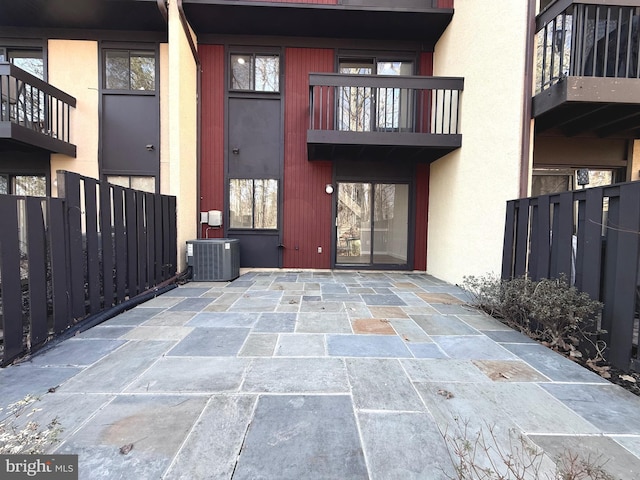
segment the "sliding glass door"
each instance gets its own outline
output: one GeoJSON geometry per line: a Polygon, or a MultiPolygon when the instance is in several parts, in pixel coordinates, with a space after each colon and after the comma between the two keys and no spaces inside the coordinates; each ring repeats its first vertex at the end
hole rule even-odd
{"type": "Polygon", "coordinates": [[[336,265],[372,266],[407,265],[408,251],[409,184],[357,183],[338,182],[337,186],[336,253],[336,265]]]}

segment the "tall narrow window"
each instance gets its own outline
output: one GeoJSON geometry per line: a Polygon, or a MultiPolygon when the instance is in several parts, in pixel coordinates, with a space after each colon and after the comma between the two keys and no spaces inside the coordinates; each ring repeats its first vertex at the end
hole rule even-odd
{"type": "Polygon", "coordinates": [[[147,50],[104,50],[104,88],[111,90],[125,90],[154,91],[156,88],[155,76],[156,72],[156,65],[155,52],[147,50]]]}
{"type": "Polygon", "coordinates": [[[232,54],[230,58],[231,63],[230,70],[230,90],[239,90],[263,92],[279,92],[280,61],[278,55],[258,54],[232,54]]]}
{"type": "Polygon", "coordinates": [[[230,228],[247,229],[277,229],[278,211],[278,181],[274,179],[231,179],[229,192],[230,218],[230,228]]]}

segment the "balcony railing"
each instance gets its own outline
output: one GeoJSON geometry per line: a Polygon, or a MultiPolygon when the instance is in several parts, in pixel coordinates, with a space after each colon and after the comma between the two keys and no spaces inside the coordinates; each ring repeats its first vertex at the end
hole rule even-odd
{"type": "Polygon", "coordinates": [[[425,161],[432,161],[443,156],[461,146],[462,136],[460,132],[460,104],[464,78],[333,74],[310,74],[310,114],[307,138],[310,160],[346,156],[387,157],[392,153],[397,156],[421,158],[425,161]]]}
{"type": "Polygon", "coordinates": [[[76,99],[71,96],[10,63],[2,62],[0,66],[0,138],[7,138],[56,152],[75,156],[76,147],[70,143],[70,109],[76,107],[76,99]]]}
{"type": "Polygon", "coordinates": [[[536,95],[567,77],[591,77],[640,78],[639,24],[640,12],[640,1],[619,0],[622,5],[611,5],[612,2],[603,0],[591,0],[587,2],[566,0],[558,0],[537,17],[537,60],[536,95]]]}
{"type": "Polygon", "coordinates": [[[339,141],[340,137],[351,143],[398,145],[442,146],[459,144],[461,136],[459,126],[461,93],[463,89],[464,79],[408,76],[349,75],[339,74],[310,74],[310,132],[335,132],[324,137],[331,141],[339,141]]]}

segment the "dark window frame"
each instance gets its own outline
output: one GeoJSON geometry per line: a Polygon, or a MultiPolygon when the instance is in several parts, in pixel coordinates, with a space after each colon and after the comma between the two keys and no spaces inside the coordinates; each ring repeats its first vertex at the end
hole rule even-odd
{"type": "Polygon", "coordinates": [[[281,48],[256,47],[246,47],[248,46],[236,47],[232,46],[228,48],[227,57],[227,76],[226,80],[228,88],[228,92],[233,95],[239,94],[242,95],[255,95],[278,96],[283,94],[283,74],[284,70],[283,66],[284,56],[281,48]],[[251,57],[251,63],[253,75],[252,80],[255,88],[255,60],[257,56],[272,56],[278,58],[278,86],[277,90],[257,90],[254,88],[247,89],[233,88],[233,77],[232,58],[235,56],[244,56],[251,57]]]}
{"type": "Polygon", "coordinates": [[[159,57],[160,57],[158,45],[154,44],[134,44],[126,43],[122,44],[106,42],[100,46],[100,53],[99,57],[100,67],[100,91],[117,94],[148,95],[159,95],[160,84],[159,57]],[[154,61],[154,90],[139,90],[131,88],[131,52],[139,52],[152,53],[154,61]],[[107,88],[107,69],[106,67],[107,53],[116,51],[128,52],[129,64],[129,89],[115,88],[107,88]]]}
{"type": "Polygon", "coordinates": [[[0,51],[4,51],[5,57],[4,61],[8,61],[7,56],[7,50],[40,50],[42,54],[43,69],[42,80],[46,82],[48,81],[48,57],[47,42],[45,38],[31,39],[18,39],[14,38],[0,37],[0,51]]]}

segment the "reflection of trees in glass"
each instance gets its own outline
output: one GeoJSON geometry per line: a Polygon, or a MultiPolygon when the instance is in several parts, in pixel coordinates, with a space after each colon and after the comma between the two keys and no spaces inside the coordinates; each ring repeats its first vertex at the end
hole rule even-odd
{"type": "Polygon", "coordinates": [[[151,51],[107,50],[105,54],[104,66],[105,68],[105,88],[119,90],[136,90],[151,91],[155,90],[155,53],[151,51]]]}
{"type": "Polygon", "coordinates": [[[231,179],[230,184],[229,200],[230,206],[230,228],[276,229],[278,217],[278,181],[273,179],[231,179]]]}
{"type": "Polygon", "coordinates": [[[338,237],[343,239],[350,238],[360,238],[361,232],[361,228],[367,228],[370,222],[370,205],[371,185],[367,183],[340,183],[338,193],[338,237]]]}
{"type": "MultiPolygon", "coordinates": [[[[7,83],[3,82],[4,89],[9,91],[10,101],[13,105],[13,108],[9,110],[11,120],[29,128],[36,130],[43,128],[45,112],[44,101],[44,94],[39,90],[28,85],[21,81],[16,82],[15,78],[10,78],[7,83]]],[[[36,49],[9,48],[7,51],[7,57],[8,61],[23,70],[40,79],[44,79],[44,64],[42,56],[42,50],[36,49]]]]}
{"type": "Polygon", "coordinates": [[[236,90],[245,90],[269,92],[279,92],[279,55],[233,54],[231,57],[231,89],[236,90]]]}
{"type": "MultiPolygon", "coordinates": [[[[370,87],[339,87],[339,93],[338,130],[364,132],[374,130],[385,130],[405,128],[411,126],[413,111],[411,90],[389,87],[374,88],[370,87]]],[[[377,62],[373,61],[357,61],[341,62],[340,73],[351,75],[372,75],[375,63],[377,75],[413,75],[413,62],[392,61],[377,62]]]]}
{"type": "Polygon", "coordinates": [[[0,194],[8,194],[9,192],[8,188],[9,186],[9,180],[7,175],[0,175],[0,194]]]}
{"type": "Polygon", "coordinates": [[[44,176],[22,175],[18,175],[13,178],[14,186],[13,193],[16,195],[41,196],[46,196],[46,180],[44,176]]]}

